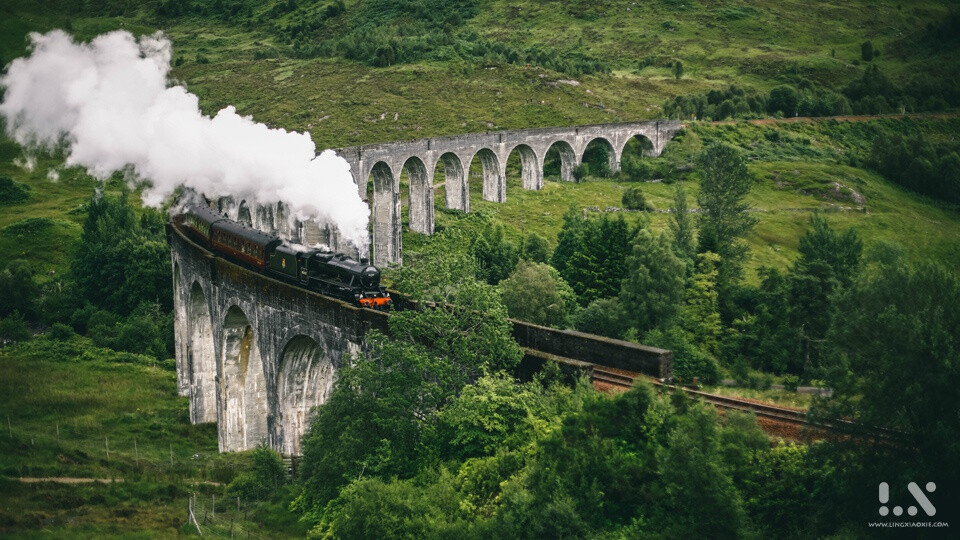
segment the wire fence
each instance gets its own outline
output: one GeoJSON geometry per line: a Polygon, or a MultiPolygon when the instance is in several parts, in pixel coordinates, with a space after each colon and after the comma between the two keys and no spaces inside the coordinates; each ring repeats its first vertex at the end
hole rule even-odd
{"type": "MultiPolygon", "coordinates": [[[[176,484],[181,491],[174,501],[163,504],[183,505],[183,532],[210,538],[269,538],[252,518],[262,501],[225,495],[227,483],[250,466],[248,461],[233,454],[222,454],[214,447],[191,448],[183,439],[172,434],[133,434],[128,430],[84,425],[80,422],[50,422],[49,427],[35,421],[25,422],[21,430],[15,417],[5,415],[0,417],[0,463],[3,467],[0,475],[30,481],[107,482],[150,482],[176,484]]],[[[283,461],[289,470],[295,465],[289,458],[283,461]]]]}
{"type": "Polygon", "coordinates": [[[271,538],[260,532],[254,530],[248,518],[252,507],[244,502],[238,497],[219,498],[215,495],[206,496],[198,494],[192,494],[188,500],[187,520],[192,530],[204,537],[213,538],[262,539],[271,538]]]}
{"type": "Polygon", "coordinates": [[[0,420],[6,422],[0,435],[0,443],[12,450],[2,459],[4,476],[40,476],[61,472],[78,473],[101,479],[135,479],[178,480],[193,479],[217,484],[228,482],[244,467],[236,460],[225,459],[216,448],[186,445],[182,438],[166,433],[131,434],[128,430],[86,426],[76,421],[63,422],[53,421],[44,429],[31,422],[28,427],[21,430],[9,414],[0,420]]]}

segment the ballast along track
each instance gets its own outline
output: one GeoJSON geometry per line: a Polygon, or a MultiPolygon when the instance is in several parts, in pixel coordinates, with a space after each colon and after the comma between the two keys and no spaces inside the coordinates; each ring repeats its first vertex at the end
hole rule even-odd
{"type": "Polygon", "coordinates": [[[591,371],[591,381],[601,390],[629,390],[637,378],[643,378],[655,386],[675,391],[681,391],[690,396],[699,398],[722,409],[744,411],[754,413],[765,430],[769,433],[793,439],[806,438],[823,438],[828,431],[850,432],[857,428],[855,424],[846,420],[812,421],[805,412],[733,397],[718,395],[676,385],[666,384],[657,379],[640,373],[594,365],[591,371]]]}

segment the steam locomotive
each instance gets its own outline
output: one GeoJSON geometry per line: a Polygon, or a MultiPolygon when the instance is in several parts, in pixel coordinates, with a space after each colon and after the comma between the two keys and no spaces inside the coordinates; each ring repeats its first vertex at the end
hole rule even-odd
{"type": "Polygon", "coordinates": [[[217,253],[272,277],[304,287],[310,290],[364,307],[385,310],[392,306],[392,300],[384,287],[380,286],[380,270],[362,260],[358,261],[344,254],[286,244],[278,237],[253,229],[224,217],[206,206],[198,205],[187,205],[182,212],[174,217],[174,224],[199,243],[217,253]]]}

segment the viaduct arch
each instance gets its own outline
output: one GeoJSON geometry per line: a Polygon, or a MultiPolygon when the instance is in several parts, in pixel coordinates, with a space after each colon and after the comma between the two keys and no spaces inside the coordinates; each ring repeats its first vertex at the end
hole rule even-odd
{"type": "MultiPolygon", "coordinates": [[[[374,329],[386,334],[388,313],[363,309],[286,284],[236,265],[205,250],[171,226],[168,230],[174,276],[175,330],[178,390],[189,399],[190,418],[193,423],[217,422],[220,452],[249,450],[262,443],[289,456],[301,454],[300,440],[309,426],[315,407],[326,402],[333,388],[337,372],[350,356],[362,350],[366,334],[374,329]]],[[[672,352],[569,330],[557,330],[512,320],[514,337],[533,361],[566,361],[580,370],[595,363],[669,379],[672,371],[672,352]]]]}
{"type": "MultiPolygon", "coordinates": [[[[553,148],[559,153],[561,164],[561,181],[573,181],[573,172],[591,145],[601,144],[608,149],[610,171],[618,172],[625,147],[634,137],[645,140],[645,155],[658,156],[667,143],[683,126],[678,120],[640,122],[494,132],[366,145],[337,149],[337,153],[348,162],[359,193],[371,207],[371,257],[374,264],[381,266],[402,263],[402,212],[401,175],[405,172],[409,180],[409,229],[419,233],[433,235],[435,219],[435,190],[441,186],[434,183],[436,172],[442,167],[444,175],[444,203],[447,208],[470,212],[469,170],[477,162],[482,171],[482,196],[485,201],[505,202],[507,197],[506,164],[513,153],[519,154],[523,190],[541,190],[544,185],[544,167],[547,154],[553,148]]],[[[307,245],[324,244],[337,251],[350,251],[352,247],[341,241],[335,227],[311,221],[303,222],[292,219],[282,203],[271,205],[252,205],[241,198],[222,197],[216,201],[217,209],[231,218],[256,229],[307,245]]]]}
{"type": "Polygon", "coordinates": [[[336,152],[349,163],[361,197],[370,201],[372,212],[372,260],[377,266],[402,263],[400,175],[405,170],[409,178],[409,230],[431,235],[434,230],[434,187],[434,177],[439,166],[444,168],[445,207],[466,212],[470,211],[468,176],[471,164],[476,160],[482,167],[482,192],[484,201],[505,202],[507,195],[505,169],[508,158],[515,152],[519,152],[523,190],[542,190],[544,162],[549,149],[556,146],[561,158],[561,180],[573,181],[573,169],[582,161],[584,153],[591,143],[602,144],[608,148],[611,171],[618,172],[622,154],[628,142],[636,136],[649,140],[649,156],[659,156],[667,142],[683,127],[679,120],[639,122],[493,132],[340,148],[336,152]]]}
{"type": "Polygon", "coordinates": [[[176,355],[179,393],[188,397],[192,423],[217,422],[219,447],[222,452],[249,450],[263,442],[287,455],[300,454],[300,441],[309,424],[314,407],[325,402],[333,386],[336,371],[350,355],[360,351],[366,333],[375,328],[386,333],[386,314],[360,308],[259,275],[212,254],[171,227],[168,231],[174,277],[176,355]]]}

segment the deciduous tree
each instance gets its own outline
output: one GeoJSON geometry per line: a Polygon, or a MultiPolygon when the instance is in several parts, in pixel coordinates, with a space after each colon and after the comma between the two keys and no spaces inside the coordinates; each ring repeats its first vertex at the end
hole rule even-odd
{"type": "Polygon", "coordinates": [[[698,202],[702,210],[699,220],[701,239],[700,251],[715,251],[721,258],[718,268],[718,290],[720,295],[721,309],[729,299],[733,288],[742,277],[742,264],[746,257],[748,250],[742,239],[756,224],[757,218],[748,213],[750,206],[745,200],[753,182],[747,170],[745,161],[739,151],[731,146],[719,143],[708,146],[699,157],[698,164],[701,180],[698,202]],[[708,247],[704,239],[710,239],[714,245],[708,247]]]}
{"type": "Polygon", "coordinates": [[[619,297],[620,304],[624,310],[630,323],[641,335],[654,328],[669,326],[674,320],[680,306],[683,294],[685,269],[683,263],[674,255],[667,237],[662,234],[655,237],[648,229],[640,230],[633,243],[631,255],[626,259],[625,270],[619,297]]]}
{"type": "Polygon", "coordinates": [[[570,325],[572,316],[577,306],[576,294],[562,278],[557,270],[546,264],[521,261],[512,274],[499,285],[504,305],[511,317],[541,325],[565,328],[570,325]]]}

